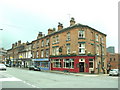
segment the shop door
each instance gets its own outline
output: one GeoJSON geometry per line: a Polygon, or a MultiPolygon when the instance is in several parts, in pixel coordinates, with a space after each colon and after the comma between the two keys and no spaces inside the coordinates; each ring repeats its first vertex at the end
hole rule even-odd
{"type": "Polygon", "coordinates": [[[79,64],[79,68],[80,72],[84,72],[84,62],[80,62],[79,64]]]}

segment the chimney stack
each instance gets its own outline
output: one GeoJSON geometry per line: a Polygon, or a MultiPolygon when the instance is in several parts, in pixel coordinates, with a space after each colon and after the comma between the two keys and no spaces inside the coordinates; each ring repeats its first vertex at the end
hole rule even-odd
{"type": "Polygon", "coordinates": [[[64,29],[63,28],[63,23],[62,25],[59,21],[58,24],[58,30],[64,29]]]}
{"type": "Polygon", "coordinates": [[[14,44],[12,44],[12,48],[14,48],[14,44]]]}
{"type": "Polygon", "coordinates": [[[48,30],[48,35],[54,32],[55,30],[55,28],[51,29],[50,27],[48,30]]]}
{"type": "Polygon", "coordinates": [[[42,36],[42,32],[39,32],[38,37],[37,35],[37,39],[41,38],[42,36]]]}
{"type": "Polygon", "coordinates": [[[72,17],[70,21],[70,26],[74,25],[75,23],[75,19],[72,17]]]}
{"type": "Polygon", "coordinates": [[[18,43],[18,45],[21,45],[21,40],[19,40],[18,43]]]}
{"type": "Polygon", "coordinates": [[[15,44],[16,48],[17,46],[17,41],[15,44]]]}

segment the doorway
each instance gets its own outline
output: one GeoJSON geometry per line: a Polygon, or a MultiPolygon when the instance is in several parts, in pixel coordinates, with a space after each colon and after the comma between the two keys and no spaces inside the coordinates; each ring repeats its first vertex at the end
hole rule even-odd
{"type": "Polygon", "coordinates": [[[84,62],[80,62],[79,65],[79,70],[80,72],[84,72],[84,62]]]}

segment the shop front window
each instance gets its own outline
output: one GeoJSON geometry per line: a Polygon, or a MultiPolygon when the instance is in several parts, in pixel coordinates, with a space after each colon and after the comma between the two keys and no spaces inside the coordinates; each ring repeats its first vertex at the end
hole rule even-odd
{"type": "Polygon", "coordinates": [[[74,59],[64,59],[64,68],[74,68],[74,59]]]}
{"type": "Polygon", "coordinates": [[[48,62],[41,62],[41,67],[44,68],[48,68],[48,62]]]}
{"type": "Polygon", "coordinates": [[[53,60],[53,67],[61,67],[61,64],[60,59],[57,59],[53,60]]]}

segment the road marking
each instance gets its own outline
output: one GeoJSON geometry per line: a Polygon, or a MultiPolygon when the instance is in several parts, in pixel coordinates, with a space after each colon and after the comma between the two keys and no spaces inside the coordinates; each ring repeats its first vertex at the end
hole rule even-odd
{"type": "Polygon", "coordinates": [[[19,79],[14,77],[8,78],[9,77],[5,78],[0,78],[0,81],[22,81],[19,79]]]}
{"type": "Polygon", "coordinates": [[[5,78],[0,78],[0,81],[19,81],[23,82],[23,83],[33,87],[34,88],[40,88],[36,86],[29,83],[27,83],[27,82],[17,78],[12,76],[12,75],[5,73],[0,73],[0,75],[3,75],[4,77],[5,78]]]}
{"type": "Polygon", "coordinates": [[[21,81],[24,83],[35,88],[40,88],[36,86],[26,82],[27,81],[21,81]]]}

